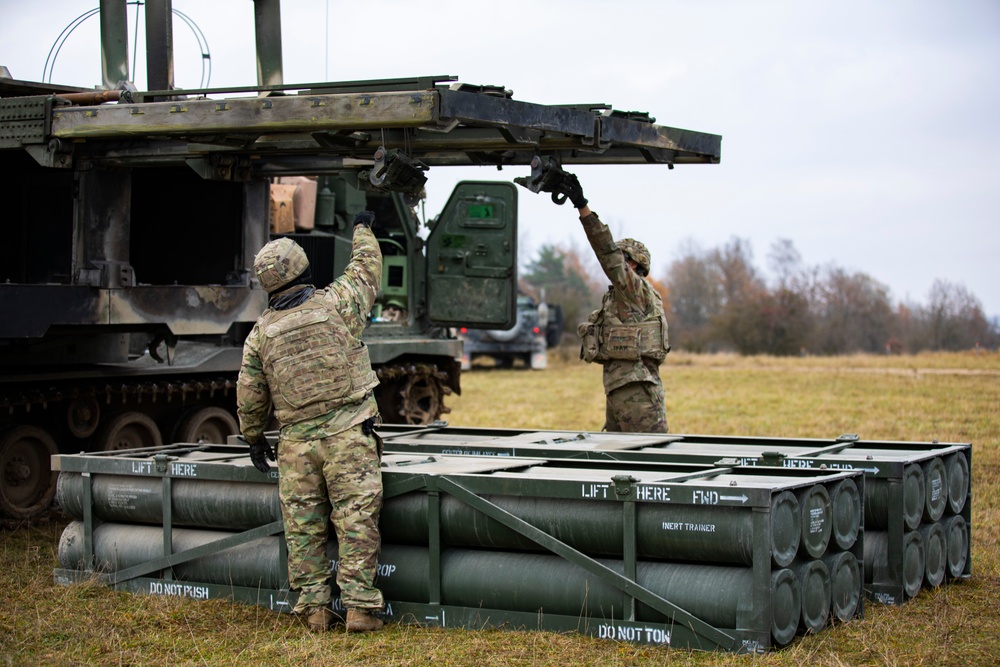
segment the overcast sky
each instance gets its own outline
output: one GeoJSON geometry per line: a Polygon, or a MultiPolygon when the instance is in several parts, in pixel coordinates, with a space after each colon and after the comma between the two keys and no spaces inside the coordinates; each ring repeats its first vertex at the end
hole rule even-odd
{"type": "MultiPolygon", "coordinates": [[[[618,109],[648,111],[658,124],[723,135],[721,165],[580,166],[576,169],[592,206],[619,236],[634,236],[649,245],[657,278],[688,241],[710,250],[738,236],[751,241],[757,268],[766,269],[769,247],[779,239],[791,239],[808,266],[833,265],[868,274],[890,288],[892,300],[926,304],[930,286],[938,278],[964,286],[980,299],[988,316],[1000,316],[1000,7],[998,0],[772,0],[744,1],[440,0],[285,0],[281,13],[286,83],[456,74],[463,82],[506,86],[518,100],[548,104],[601,102],[618,109]]],[[[0,0],[0,61],[17,79],[40,80],[52,45],[73,20],[98,4],[96,0],[0,0]]],[[[193,20],[208,41],[212,86],[256,84],[252,0],[173,0],[173,8],[193,20]]],[[[520,224],[523,246],[530,251],[545,243],[586,243],[573,210],[521,189],[520,224]]],[[[85,21],[64,43],[51,70],[53,82],[90,86],[100,83],[99,27],[97,17],[85,21]]],[[[429,173],[427,210],[437,213],[457,179],[509,179],[529,173],[527,168],[433,168],[429,173]]],[[[202,83],[202,56],[193,32],[184,22],[174,21],[176,86],[192,88],[202,83]]],[[[145,58],[137,61],[136,84],[145,89],[145,58]]]]}

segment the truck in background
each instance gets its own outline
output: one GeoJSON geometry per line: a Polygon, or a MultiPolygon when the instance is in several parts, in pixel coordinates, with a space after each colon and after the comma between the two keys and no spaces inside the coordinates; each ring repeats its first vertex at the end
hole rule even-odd
{"type": "Polygon", "coordinates": [[[497,368],[508,368],[521,367],[533,370],[542,370],[548,367],[548,350],[558,345],[563,333],[562,308],[558,305],[545,302],[544,290],[537,291],[523,283],[519,287],[516,302],[516,321],[513,327],[502,329],[479,329],[460,327],[456,332],[463,345],[461,363],[462,370],[470,370],[477,359],[491,358],[497,368]]]}

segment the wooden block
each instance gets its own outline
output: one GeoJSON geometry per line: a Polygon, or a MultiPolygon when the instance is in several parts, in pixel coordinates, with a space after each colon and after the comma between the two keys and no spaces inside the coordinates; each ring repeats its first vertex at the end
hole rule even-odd
{"type": "Polygon", "coordinates": [[[270,227],[272,233],[283,234],[291,233],[295,231],[294,216],[294,195],[296,186],[287,184],[270,184],[270,227]]]}

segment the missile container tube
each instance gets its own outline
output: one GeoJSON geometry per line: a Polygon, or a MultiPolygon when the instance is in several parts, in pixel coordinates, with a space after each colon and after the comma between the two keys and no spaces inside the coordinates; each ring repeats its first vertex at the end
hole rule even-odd
{"type": "Polygon", "coordinates": [[[520,456],[597,461],[719,463],[790,468],[864,471],[863,498],[858,484],[826,489],[829,500],[819,490],[798,498],[803,508],[801,542],[807,553],[814,554],[826,544],[828,529],[839,548],[846,549],[854,538],[851,531],[856,513],[863,512],[863,531],[876,537],[865,542],[865,595],[870,601],[900,605],[922,590],[971,577],[971,444],[962,443],[865,441],[852,434],[832,439],[747,438],[724,436],[592,433],[565,431],[521,431],[510,429],[465,429],[437,425],[418,430],[387,426],[383,435],[388,451],[432,454],[441,453],[486,456],[520,456]],[[829,504],[833,518],[829,524],[814,524],[811,513],[820,513],[829,504]]]}
{"type": "MultiPolygon", "coordinates": [[[[862,562],[865,555],[863,513],[856,500],[863,496],[865,478],[859,471],[734,466],[699,463],[626,462],[386,453],[383,458],[384,502],[378,584],[387,598],[386,620],[444,626],[481,627],[485,624],[516,628],[582,632],[602,638],[736,652],[762,652],[786,645],[803,632],[818,632],[835,620],[848,621],[863,614],[862,562]]],[[[56,582],[69,583],[94,577],[108,585],[138,592],[206,598],[223,596],[288,612],[297,600],[287,583],[286,554],[275,490],[277,473],[261,474],[252,467],[244,445],[177,444],[148,450],[57,456],[59,502],[74,519],[60,542],[56,582]]],[[[328,545],[332,573],[337,567],[337,545],[333,538],[328,545]]]]}

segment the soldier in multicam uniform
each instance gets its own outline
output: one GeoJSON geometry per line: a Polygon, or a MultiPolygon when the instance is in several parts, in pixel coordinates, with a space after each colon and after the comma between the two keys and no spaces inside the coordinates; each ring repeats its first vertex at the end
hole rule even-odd
{"type": "Polygon", "coordinates": [[[587,322],[580,325],[578,331],[582,340],[581,359],[603,364],[603,382],[606,395],[606,419],[603,430],[629,432],[668,432],[665,410],[665,395],[658,369],[669,350],[667,325],[660,295],[646,280],[650,267],[650,254],[643,244],[631,238],[615,242],[608,228],[590,208],[576,176],[567,172],[559,188],[578,210],[583,228],[601,266],[611,283],[603,298],[601,308],[590,315],[587,322]]]}
{"type": "Polygon", "coordinates": [[[265,245],[253,261],[258,280],[269,295],[269,303],[246,340],[237,389],[238,412],[242,436],[250,445],[251,460],[262,473],[270,470],[265,457],[275,461],[275,455],[263,434],[272,404],[280,429],[277,457],[280,501],[288,550],[288,571],[291,588],[300,592],[293,613],[304,616],[311,631],[327,630],[332,624],[330,562],[326,555],[329,519],[335,531],[340,551],[336,579],[347,614],[347,631],[368,631],[381,629],[383,622],[373,614],[384,607],[383,594],[374,586],[380,542],[378,518],[382,503],[379,443],[372,427],[380,415],[372,392],[378,382],[361,335],[381,283],[382,256],[371,228],[375,214],[365,211],[355,217],[352,255],[344,274],[323,290],[313,287],[308,259],[299,244],[285,237],[265,245]]]}

